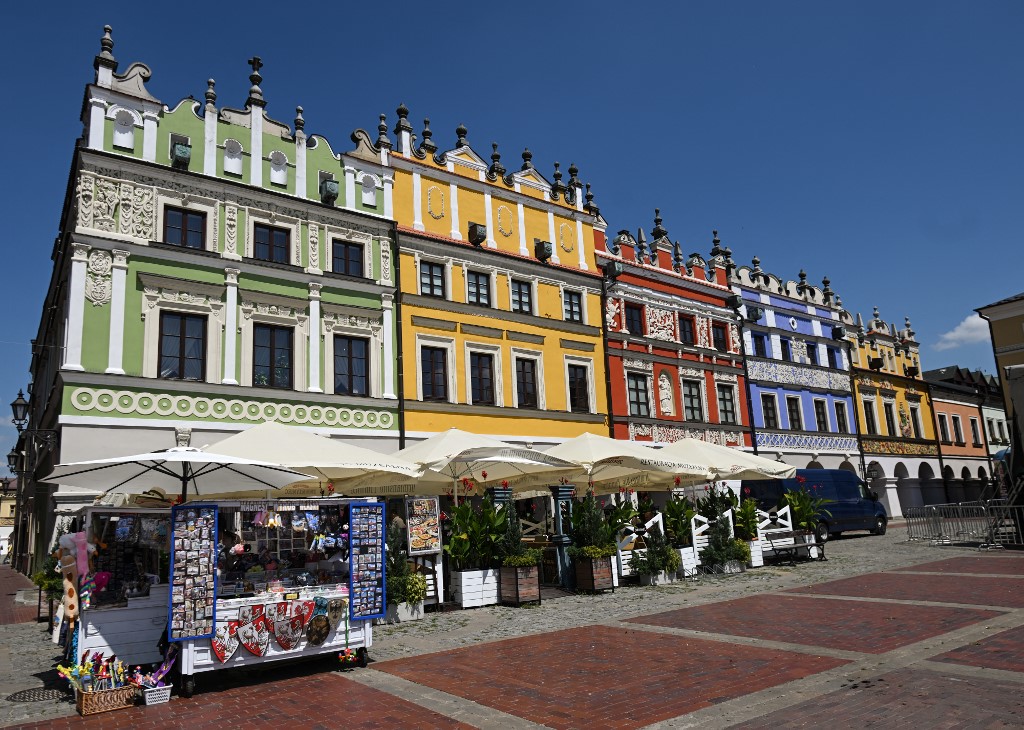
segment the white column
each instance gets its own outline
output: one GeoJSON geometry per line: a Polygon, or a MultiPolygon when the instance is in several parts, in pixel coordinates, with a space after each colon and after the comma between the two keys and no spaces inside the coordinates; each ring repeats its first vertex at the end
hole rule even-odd
{"type": "Polygon", "coordinates": [[[389,399],[396,399],[394,366],[395,362],[394,349],[394,337],[395,327],[394,318],[395,314],[393,305],[394,295],[389,293],[382,293],[381,300],[383,319],[383,336],[382,397],[389,399]]]}
{"type": "Polygon", "coordinates": [[[204,116],[204,163],[203,174],[210,176],[215,176],[217,167],[217,148],[216,144],[217,140],[217,111],[215,106],[211,103],[207,103],[205,107],[204,116]]]}
{"type": "Polygon", "coordinates": [[[85,288],[88,253],[91,247],[85,244],[72,243],[73,253],[68,299],[66,343],[62,370],[84,371],[81,362],[84,319],[85,288]]]}
{"type": "MultiPolygon", "coordinates": [[[[576,248],[578,252],[578,267],[582,270],[587,270],[588,266],[585,255],[584,240],[583,241],[584,231],[582,221],[578,219],[576,221],[576,248]]],[[[580,198],[577,195],[577,200],[580,198]]]]}
{"type": "Polygon", "coordinates": [[[262,186],[262,165],[263,107],[254,104],[250,109],[251,136],[250,149],[250,184],[257,186],[262,186]]]}
{"type": "Polygon", "coordinates": [[[308,286],[309,294],[309,335],[308,339],[309,345],[309,383],[307,388],[308,392],[322,393],[324,389],[320,387],[320,301],[322,285],[318,283],[310,282],[308,286]]]}
{"type": "Polygon", "coordinates": [[[355,209],[355,177],[356,169],[348,165],[344,166],[345,186],[345,207],[351,209],[355,209]]]}
{"type": "Polygon", "coordinates": [[[413,172],[412,179],[413,185],[413,189],[412,193],[413,197],[413,228],[418,231],[425,230],[422,218],[422,201],[421,176],[419,172],[413,172]]]}
{"type": "Polygon", "coordinates": [[[108,359],[108,366],[104,372],[111,374],[125,374],[122,367],[123,359],[125,296],[128,252],[113,249],[111,306],[109,332],[108,359]]]}
{"type": "Polygon", "coordinates": [[[560,244],[556,236],[554,216],[552,211],[548,211],[547,215],[548,223],[548,241],[550,241],[552,246],[552,251],[551,262],[556,264],[560,263],[559,256],[560,244]]]}
{"type": "Polygon", "coordinates": [[[102,100],[93,98],[89,100],[89,128],[88,145],[90,149],[98,150],[102,150],[105,126],[105,119],[106,103],[102,100]]]}
{"type": "Polygon", "coordinates": [[[147,111],[143,113],[143,127],[144,131],[143,146],[143,160],[152,162],[156,161],[156,154],[158,127],[158,116],[156,112],[147,111]]]}
{"type": "Polygon", "coordinates": [[[485,214],[485,224],[487,231],[487,238],[486,243],[489,248],[497,248],[497,243],[493,236],[494,228],[492,205],[492,197],[490,192],[485,192],[484,198],[485,214]]]}
{"type": "MultiPolygon", "coordinates": [[[[307,198],[306,148],[306,136],[303,130],[297,130],[295,134],[295,172],[296,178],[295,191],[295,195],[300,198],[307,198]]],[[[319,191],[316,192],[318,197],[319,191]]]]}
{"type": "Polygon", "coordinates": [[[527,243],[525,221],[525,211],[522,203],[517,203],[517,210],[520,250],[520,254],[524,256],[529,256],[530,252],[527,243]]]}
{"type": "Polygon", "coordinates": [[[450,237],[456,240],[462,240],[462,235],[460,229],[458,206],[458,186],[453,183],[449,183],[451,222],[451,226],[450,237]]]}
{"type": "Polygon", "coordinates": [[[384,208],[384,216],[389,219],[393,219],[393,189],[394,179],[392,175],[386,173],[382,176],[383,186],[384,208]]]}
{"type": "Polygon", "coordinates": [[[239,381],[235,378],[236,356],[237,318],[237,289],[239,269],[225,268],[226,300],[225,309],[224,358],[222,383],[226,384],[237,385],[239,381]]]}

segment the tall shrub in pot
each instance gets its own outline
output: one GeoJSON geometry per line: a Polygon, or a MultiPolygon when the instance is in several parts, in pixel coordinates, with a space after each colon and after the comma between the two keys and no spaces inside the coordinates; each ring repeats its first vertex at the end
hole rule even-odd
{"type": "Polygon", "coordinates": [[[498,546],[504,535],[506,525],[504,512],[496,508],[488,495],[477,507],[467,498],[453,508],[451,518],[451,535],[444,549],[449,556],[452,565],[451,582],[453,598],[464,607],[487,605],[498,603],[499,565],[498,546]]]}
{"type": "Polygon", "coordinates": [[[571,517],[569,531],[573,543],[567,550],[574,562],[577,590],[595,592],[613,588],[612,576],[611,557],[616,554],[615,534],[606,521],[603,513],[592,491],[588,490],[587,494],[575,504],[571,517]]]}
{"type": "Polygon", "coordinates": [[[503,605],[519,606],[525,603],[541,603],[538,565],[543,552],[539,549],[526,547],[523,543],[521,525],[513,503],[509,503],[501,511],[505,518],[506,529],[498,548],[501,559],[500,578],[500,600],[503,605]]]}

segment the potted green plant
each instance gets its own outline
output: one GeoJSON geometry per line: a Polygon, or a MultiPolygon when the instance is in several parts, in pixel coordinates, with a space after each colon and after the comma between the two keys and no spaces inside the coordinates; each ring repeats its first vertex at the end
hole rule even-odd
{"type": "Polygon", "coordinates": [[[474,506],[471,500],[465,499],[453,508],[451,518],[451,535],[444,549],[452,562],[451,587],[453,599],[464,608],[498,603],[499,577],[498,544],[503,537],[506,528],[504,514],[494,506],[490,496],[486,496],[478,506],[474,506]]]}
{"type": "Polygon", "coordinates": [[[593,493],[589,489],[587,494],[574,505],[569,524],[569,535],[574,543],[566,551],[573,561],[577,589],[581,591],[594,592],[613,589],[611,557],[616,554],[615,533],[606,521],[593,493]]]}
{"type": "Polygon", "coordinates": [[[759,567],[763,565],[763,552],[758,536],[758,528],[757,505],[755,500],[748,498],[741,501],[738,507],[733,510],[735,538],[743,540],[747,543],[750,554],[748,565],[752,567],[759,567]]]}
{"type": "Polygon", "coordinates": [[[501,511],[505,517],[506,525],[505,533],[499,545],[499,553],[501,558],[500,579],[500,600],[503,605],[519,606],[525,603],[540,603],[539,566],[543,550],[525,547],[522,541],[522,531],[520,522],[513,503],[509,503],[501,511]]]}
{"type": "Polygon", "coordinates": [[[721,518],[709,526],[708,535],[708,545],[700,551],[701,564],[713,572],[729,573],[742,572],[750,558],[749,546],[746,541],[735,538],[731,535],[728,521],[721,518]]]}
{"type": "Polygon", "coordinates": [[[697,513],[692,502],[686,497],[682,495],[673,495],[666,503],[663,515],[663,521],[665,525],[666,536],[671,546],[680,556],[682,570],[692,575],[696,568],[698,560],[697,552],[693,549],[692,520],[697,513]]]}
{"type": "Polygon", "coordinates": [[[639,576],[642,585],[662,585],[670,582],[681,564],[681,558],[678,552],[671,547],[659,527],[655,526],[649,530],[645,536],[646,549],[642,552],[638,550],[634,552],[630,558],[629,565],[632,571],[639,576]]]}
{"type": "MultiPolygon", "coordinates": [[[[821,516],[831,517],[831,512],[825,508],[826,499],[816,496],[814,486],[808,487],[801,482],[800,489],[786,492],[782,497],[783,503],[789,507],[794,531],[805,531],[807,542],[813,542],[818,524],[821,516]]],[[[817,557],[817,547],[811,547],[808,551],[810,557],[817,557]]]]}
{"type": "Polygon", "coordinates": [[[427,590],[426,577],[414,571],[408,560],[405,528],[393,523],[388,529],[386,535],[386,580],[387,614],[385,619],[386,623],[397,623],[423,619],[423,608],[427,590]]]}

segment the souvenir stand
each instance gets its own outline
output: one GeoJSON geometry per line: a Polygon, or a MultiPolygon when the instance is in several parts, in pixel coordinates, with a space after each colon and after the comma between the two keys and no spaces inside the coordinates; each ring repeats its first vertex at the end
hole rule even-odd
{"type": "Polygon", "coordinates": [[[86,508],[86,529],[97,537],[97,567],[113,566],[109,586],[83,614],[78,651],[112,652],[134,664],[159,661],[162,657],[157,645],[162,637],[177,645],[182,682],[179,691],[187,697],[195,690],[195,674],[331,652],[351,656],[353,664],[365,666],[366,651],[372,642],[372,619],[385,615],[384,535],[385,511],[383,502],[339,498],[317,499],[220,500],[190,502],[163,510],[98,507],[86,508]],[[157,549],[150,546],[159,537],[163,544],[157,549]]]}

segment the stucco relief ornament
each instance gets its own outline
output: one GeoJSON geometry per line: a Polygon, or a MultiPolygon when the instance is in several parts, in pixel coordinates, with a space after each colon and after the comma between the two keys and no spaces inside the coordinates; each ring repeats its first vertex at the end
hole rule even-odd
{"type": "Polygon", "coordinates": [[[900,403],[899,408],[899,412],[900,428],[902,436],[909,438],[913,436],[912,426],[910,420],[908,409],[905,403],[900,403]]]}
{"type": "Polygon", "coordinates": [[[79,197],[78,213],[79,219],[79,225],[85,228],[93,228],[94,177],[90,175],[82,174],[79,180],[79,187],[78,191],[79,197]]]}
{"type": "Polygon", "coordinates": [[[89,256],[85,292],[86,298],[96,306],[102,306],[110,301],[112,293],[112,283],[111,279],[112,259],[110,252],[101,250],[93,250],[89,256]]]}
{"type": "Polygon", "coordinates": [[[115,214],[118,203],[118,196],[117,187],[109,180],[102,179],[97,181],[96,188],[96,196],[94,200],[94,206],[93,227],[98,231],[115,232],[115,214]]]}
{"type": "Polygon", "coordinates": [[[729,330],[731,343],[730,350],[735,353],[742,353],[742,348],[740,336],[738,328],[735,324],[730,324],[729,330]]]}
{"type": "Polygon", "coordinates": [[[497,227],[502,236],[509,238],[515,231],[512,213],[508,207],[501,205],[497,211],[497,227]]]}
{"type": "Polygon", "coordinates": [[[658,378],[659,398],[660,407],[663,415],[674,415],[674,402],[673,391],[670,379],[666,372],[662,371],[658,378]]]}
{"type": "Polygon", "coordinates": [[[675,318],[672,312],[666,310],[649,307],[646,310],[647,317],[648,337],[666,341],[675,341],[675,318]]]}
{"type": "Polygon", "coordinates": [[[796,341],[792,343],[792,352],[794,357],[797,361],[802,362],[807,360],[807,344],[801,341],[796,341]]]}
{"type": "Polygon", "coordinates": [[[697,331],[698,345],[700,348],[710,349],[710,345],[708,329],[708,318],[697,315],[695,318],[695,327],[697,331]]]}
{"type": "Polygon", "coordinates": [[[606,310],[605,314],[606,326],[609,330],[614,330],[618,329],[617,320],[620,313],[620,308],[619,301],[615,299],[609,298],[606,303],[606,310]]]}
{"type": "Polygon", "coordinates": [[[319,268],[319,226],[310,223],[309,228],[309,262],[311,268],[319,268]]]}
{"type": "Polygon", "coordinates": [[[237,245],[237,207],[229,205],[225,211],[225,244],[226,252],[235,254],[237,245]]]}
{"type": "Polygon", "coordinates": [[[381,266],[381,277],[383,281],[387,282],[391,281],[391,255],[389,247],[390,241],[384,239],[380,254],[381,266]]]}

